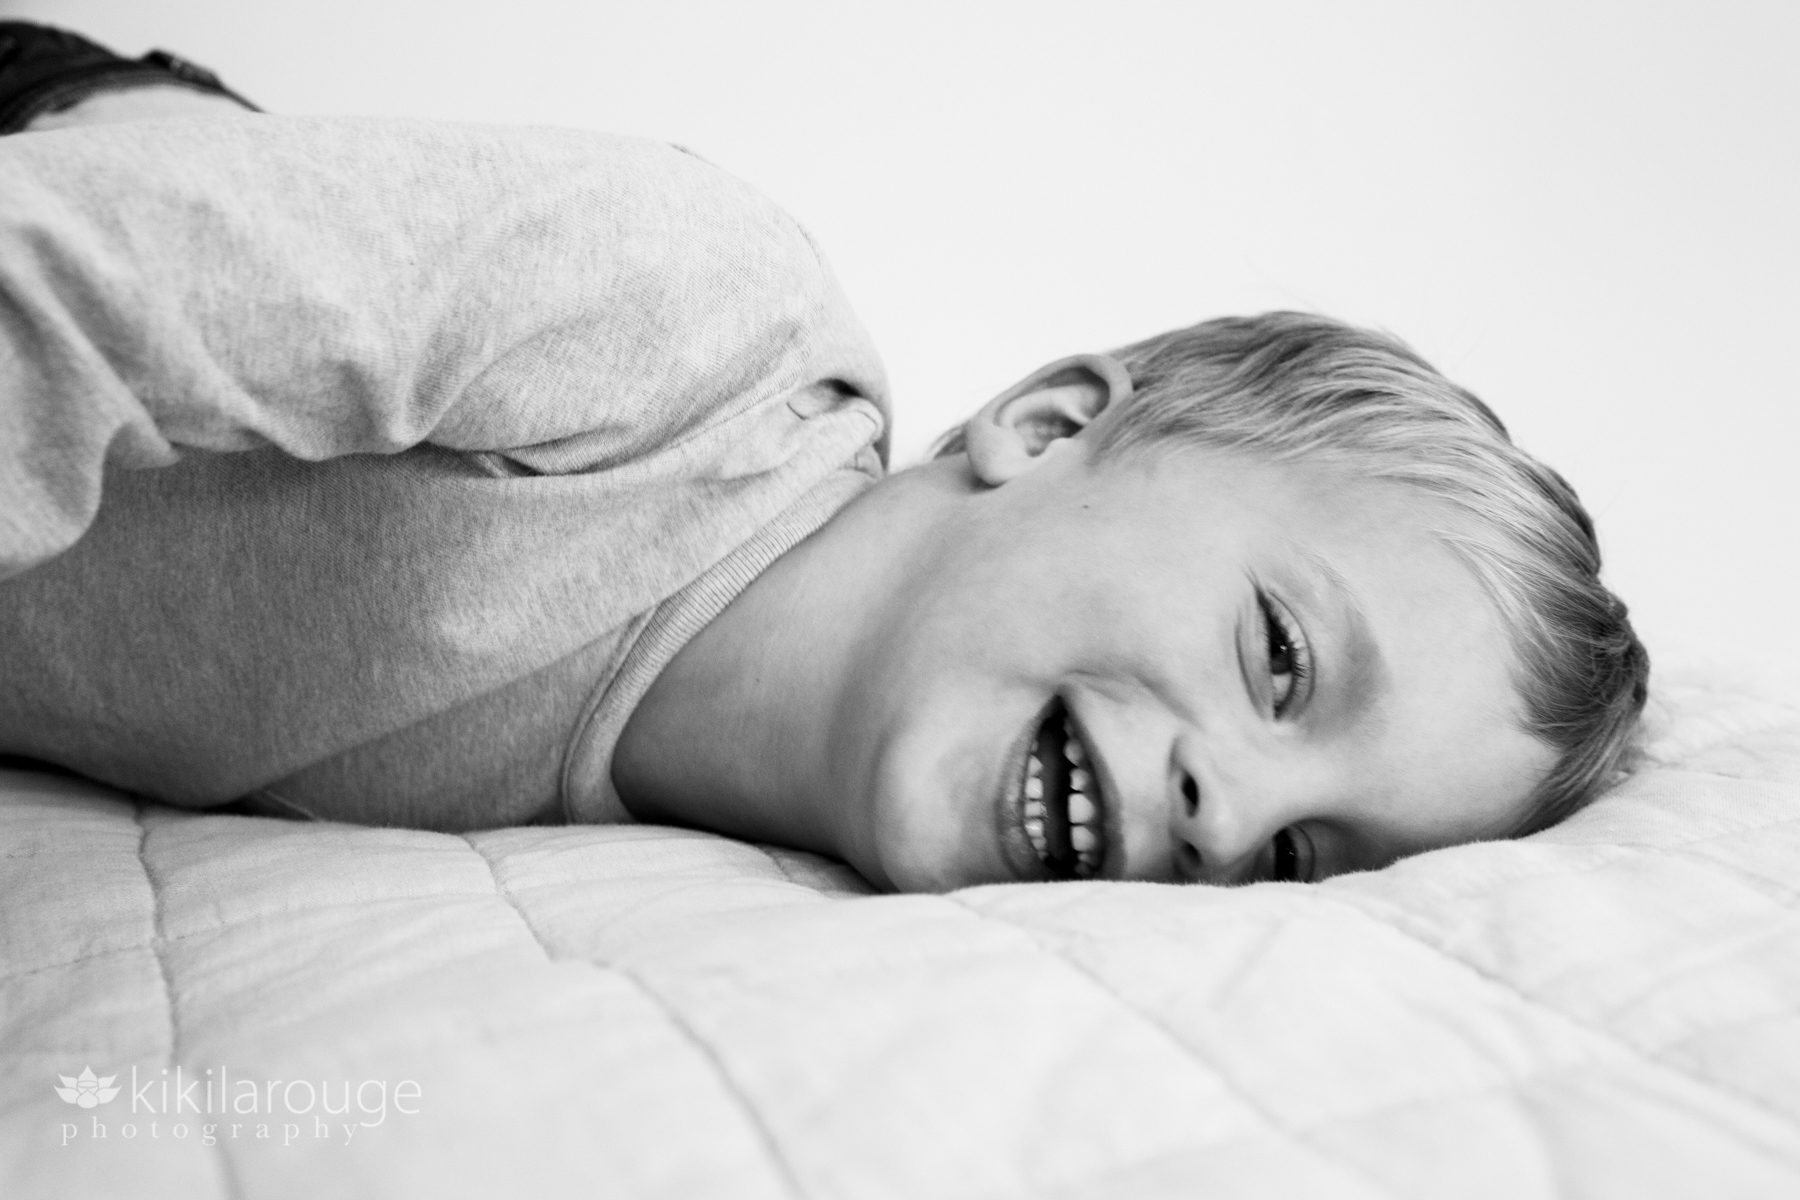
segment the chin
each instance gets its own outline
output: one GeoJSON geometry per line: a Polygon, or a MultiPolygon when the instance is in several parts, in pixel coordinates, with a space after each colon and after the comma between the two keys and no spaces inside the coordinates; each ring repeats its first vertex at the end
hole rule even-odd
{"type": "Polygon", "coordinates": [[[937,809],[912,808],[897,821],[881,823],[884,832],[874,850],[879,877],[871,880],[893,891],[940,893],[964,887],[1004,881],[1007,877],[996,866],[980,863],[969,838],[976,835],[966,827],[958,814],[937,809]]]}
{"type": "Polygon", "coordinates": [[[902,832],[892,830],[877,835],[877,844],[870,848],[871,852],[857,857],[852,863],[870,882],[886,891],[899,892],[942,892],[958,885],[947,879],[941,865],[918,853],[902,832]]]}
{"type": "Polygon", "coordinates": [[[867,775],[869,804],[857,844],[848,848],[851,864],[878,886],[898,892],[942,892],[973,885],[1005,881],[1012,877],[997,853],[997,837],[989,804],[968,801],[981,788],[965,767],[968,756],[942,728],[921,724],[908,727],[905,735],[888,740],[877,757],[877,768],[867,775]]]}
{"type": "Polygon", "coordinates": [[[959,877],[956,873],[939,871],[926,868],[901,867],[887,872],[886,879],[879,882],[879,886],[896,893],[943,893],[982,881],[959,877]]]}

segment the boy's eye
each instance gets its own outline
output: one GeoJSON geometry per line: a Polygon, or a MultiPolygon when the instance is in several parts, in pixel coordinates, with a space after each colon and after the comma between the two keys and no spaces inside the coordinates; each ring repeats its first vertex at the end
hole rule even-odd
{"type": "Polygon", "coordinates": [[[1271,678],[1274,714],[1280,716],[1287,711],[1311,670],[1310,655],[1304,642],[1283,618],[1276,605],[1266,596],[1258,596],[1266,631],[1268,667],[1271,678]]]}
{"type": "Polygon", "coordinates": [[[1271,872],[1271,879],[1278,881],[1303,881],[1310,872],[1302,870],[1301,840],[1305,835],[1293,827],[1288,827],[1277,832],[1271,841],[1273,854],[1271,872]]]}

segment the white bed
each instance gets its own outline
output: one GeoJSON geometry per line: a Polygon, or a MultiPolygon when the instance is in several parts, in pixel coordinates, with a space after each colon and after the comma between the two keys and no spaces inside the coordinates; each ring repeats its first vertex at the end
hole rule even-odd
{"type": "Polygon", "coordinates": [[[1692,675],[1656,689],[1655,763],[1567,825],[1524,842],[1463,847],[1316,886],[1266,885],[1234,890],[1102,884],[994,887],[941,896],[873,897],[847,870],[813,858],[662,828],[530,828],[455,836],[179,812],[45,774],[0,773],[0,1197],[635,1196],[805,1197],[1230,1196],[1465,1197],[1800,1196],[1800,709],[1692,675]],[[178,1065],[185,1081],[227,1079],[208,1116],[174,1110],[156,1086],[178,1065]],[[340,1103],[353,1106],[319,1137],[318,1103],[340,1103]]]}

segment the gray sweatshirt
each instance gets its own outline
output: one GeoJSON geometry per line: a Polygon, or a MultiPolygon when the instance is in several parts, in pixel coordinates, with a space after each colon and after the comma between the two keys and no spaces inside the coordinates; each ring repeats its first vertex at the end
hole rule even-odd
{"type": "Polygon", "coordinates": [[[0,752],[29,755],[167,802],[200,807],[248,797],[253,806],[320,817],[456,829],[535,821],[629,819],[608,781],[612,744],[660,667],[753,578],[881,474],[889,414],[880,360],[806,235],[774,205],[729,175],[668,145],[573,131],[249,116],[87,128],[0,138],[0,752]]]}

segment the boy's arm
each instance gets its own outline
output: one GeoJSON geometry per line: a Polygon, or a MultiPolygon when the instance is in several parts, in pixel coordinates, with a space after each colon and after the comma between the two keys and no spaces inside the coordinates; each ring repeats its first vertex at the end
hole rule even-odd
{"type": "Polygon", "coordinates": [[[731,177],[669,146],[593,134],[393,122],[249,117],[123,125],[12,137],[0,142],[0,579],[59,553],[81,536],[99,504],[104,466],[167,466],[186,448],[228,452],[272,445],[301,459],[402,451],[421,442],[507,454],[529,469],[566,472],[619,463],[646,446],[665,443],[756,391],[874,364],[804,235],[777,208],[731,177]],[[769,363],[791,360],[793,381],[769,378],[769,363]]]}

